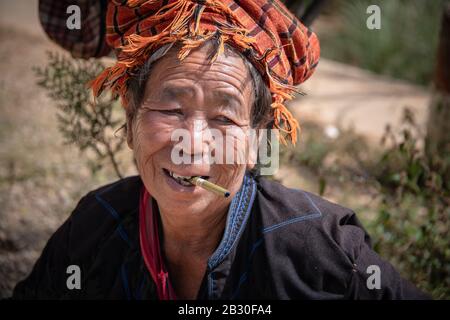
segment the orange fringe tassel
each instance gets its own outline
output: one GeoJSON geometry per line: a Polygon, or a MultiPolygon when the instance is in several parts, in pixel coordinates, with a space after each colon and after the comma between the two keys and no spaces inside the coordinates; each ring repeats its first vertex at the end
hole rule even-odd
{"type": "MultiPolygon", "coordinates": [[[[212,59],[211,64],[224,52],[225,43],[232,43],[243,50],[250,48],[256,39],[248,36],[248,31],[242,26],[228,7],[218,0],[206,0],[197,11],[197,17],[195,11],[199,4],[189,0],[181,0],[169,4],[163,7],[154,15],[145,19],[153,21],[157,21],[169,16],[175,15],[172,21],[163,31],[156,35],[148,37],[135,34],[130,35],[126,38],[127,44],[122,46],[118,62],[113,66],[106,69],[87,85],[93,89],[94,97],[98,97],[106,89],[110,89],[113,94],[117,94],[121,97],[123,105],[126,109],[128,105],[127,96],[127,82],[133,69],[144,64],[150,56],[152,52],[165,44],[179,41],[183,44],[178,56],[181,61],[188,56],[191,50],[200,46],[215,35],[215,32],[201,31],[200,24],[201,16],[207,6],[210,11],[227,16],[233,25],[221,25],[219,29],[219,46],[212,59]]],[[[284,101],[293,99],[295,93],[300,93],[296,87],[282,83],[271,74],[267,62],[270,56],[279,54],[282,48],[272,48],[265,53],[263,57],[256,59],[265,68],[273,101],[272,106],[274,118],[274,127],[280,130],[279,140],[286,145],[286,137],[295,145],[297,138],[298,122],[284,105],[284,101]]],[[[131,8],[159,2],[155,0],[128,0],[125,4],[131,8]]]]}

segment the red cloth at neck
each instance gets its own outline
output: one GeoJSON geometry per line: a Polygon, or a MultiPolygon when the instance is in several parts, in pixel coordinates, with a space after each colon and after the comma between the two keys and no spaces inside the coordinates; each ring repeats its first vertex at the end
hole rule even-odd
{"type": "Polygon", "coordinates": [[[152,202],[152,198],[144,186],[143,186],[140,199],[139,228],[141,252],[145,263],[156,285],[159,300],[175,300],[176,296],[173,288],[169,280],[167,268],[165,266],[160,247],[158,229],[158,220],[157,213],[153,213],[152,202]]]}

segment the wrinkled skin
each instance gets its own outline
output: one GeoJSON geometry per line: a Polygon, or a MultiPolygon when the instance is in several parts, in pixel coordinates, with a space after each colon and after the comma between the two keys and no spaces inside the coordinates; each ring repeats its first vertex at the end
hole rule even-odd
{"type": "MultiPolygon", "coordinates": [[[[177,58],[175,47],[154,65],[146,85],[142,104],[137,110],[135,116],[128,120],[128,143],[134,153],[140,175],[149,193],[156,199],[161,214],[164,236],[164,247],[169,264],[172,280],[179,296],[187,298],[194,298],[205,270],[207,259],[214,251],[222,236],[225,224],[227,210],[232,199],[241,186],[245,171],[252,165],[244,164],[187,164],[175,165],[171,159],[171,152],[177,142],[171,141],[173,130],[182,128],[188,130],[192,140],[182,143],[182,152],[187,154],[193,159],[205,159],[210,149],[212,142],[204,132],[209,129],[216,129],[224,134],[228,129],[229,138],[241,152],[248,144],[247,138],[239,134],[250,128],[251,121],[250,117],[253,100],[253,87],[249,73],[241,57],[228,54],[219,56],[212,66],[206,58],[210,52],[209,43],[191,52],[181,63],[177,58]],[[199,187],[192,188],[188,191],[173,186],[163,168],[185,176],[209,176],[210,181],[228,189],[232,195],[226,199],[199,187]],[[193,145],[202,146],[194,150],[193,145]]],[[[253,157],[250,152],[246,157],[253,157]]]]}

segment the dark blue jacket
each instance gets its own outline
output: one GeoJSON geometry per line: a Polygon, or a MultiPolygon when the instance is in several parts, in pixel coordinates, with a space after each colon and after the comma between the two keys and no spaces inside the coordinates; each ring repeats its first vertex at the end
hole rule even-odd
{"type": "MultiPolygon", "coordinates": [[[[225,232],[219,246],[211,257],[198,295],[198,299],[419,299],[428,297],[400,276],[389,263],[381,259],[371,248],[369,237],[352,211],[304,191],[286,188],[279,183],[247,175],[239,192],[233,199],[229,210],[225,232]],[[381,289],[369,288],[366,281],[374,272],[371,266],[379,267],[381,289]]],[[[16,286],[12,298],[45,299],[157,299],[155,286],[141,256],[138,230],[139,220],[139,196],[142,185],[141,177],[130,177],[88,193],[79,203],[68,219],[51,237],[30,275],[16,286]],[[69,290],[66,284],[68,276],[67,267],[71,265],[79,265],[81,273],[81,288],[69,290]]]]}

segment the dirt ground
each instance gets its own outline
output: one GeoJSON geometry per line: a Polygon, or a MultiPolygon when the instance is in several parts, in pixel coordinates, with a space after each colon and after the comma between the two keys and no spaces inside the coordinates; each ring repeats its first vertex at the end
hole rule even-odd
{"type": "MultiPolygon", "coordinates": [[[[63,52],[58,47],[46,38],[38,22],[36,0],[0,1],[0,191],[0,298],[9,297],[16,282],[28,274],[49,237],[67,217],[83,194],[116,178],[112,170],[107,169],[94,176],[90,173],[85,158],[81,156],[75,147],[64,145],[56,124],[55,105],[36,84],[36,78],[31,67],[46,64],[46,50],[63,52]]],[[[384,90],[392,86],[385,80],[357,71],[346,78],[345,88],[353,91],[357,104],[346,95],[340,94],[336,74],[348,72],[340,66],[325,61],[323,70],[319,65],[316,76],[304,89],[309,94],[307,98],[295,101],[292,105],[300,119],[312,117],[331,125],[354,125],[356,129],[376,140],[384,128],[384,123],[395,120],[397,104],[391,104],[387,109],[379,110],[373,105],[364,109],[365,103],[383,95],[384,90]],[[358,83],[365,83],[365,90],[359,91],[354,87],[358,83]],[[376,89],[367,82],[376,80],[376,89]]],[[[317,186],[295,168],[284,168],[278,176],[286,185],[316,191],[317,186]]],[[[428,93],[421,88],[419,97],[416,88],[400,84],[411,89],[402,91],[409,102],[417,105],[423,121],[425,117],[424,108],[428,93]]],[[[333,190],[327,196],[334,200],[342,190],[333,190]]],[[[130,153],[129,164],[125,163],[129,173],[133,173],[130,153]]],[[[396,100],[395,89],[390,97],[396,100]]],[[[360,201],[371,201],[367,198],[360,201]]]]}

